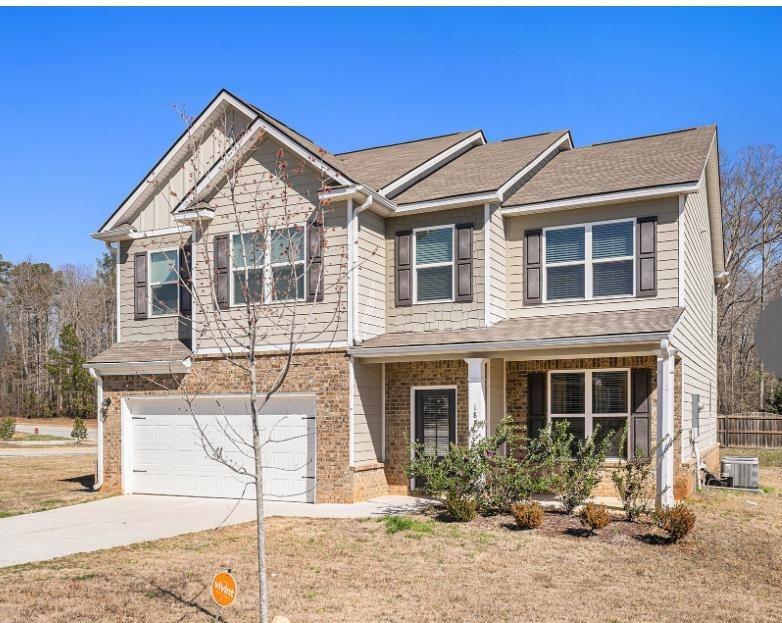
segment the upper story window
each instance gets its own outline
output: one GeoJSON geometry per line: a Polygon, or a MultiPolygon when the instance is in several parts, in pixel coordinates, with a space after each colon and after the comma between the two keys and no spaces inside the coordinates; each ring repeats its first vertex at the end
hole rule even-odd
{"type": "Polygon", "coordinates": [[[179,254],[177,249],[149,252],[149,316],[162,316],[175,315],[179,313],[179,254]]]}
{"type": "Polygon", "coordinates": [[[566,420],[576,441],[589,436],[598,429],[598,440],[609,438],[607,457],[613,459],[626,457],[627,449],[621,442],[630,415],[629,370],[590,370],[584,371],[550,372],[550,391],[549,414],[552,422],[566,420]]]}
{"type": "Polygon", "coordinates": [[[413,279],[414,283],[415,302],[441,302],[453,300],[454,282],[454,226],[449,225],[415,230],[413,251],[414,263],[413,279]]]}
{"type": "Polygon", "coordinates": [[[574,226],[543,229],[544,245],[544,301],[556,301],[625,296],[632,296],[635,291],[635,219],[574,226]]]}
{"type": "Polygon", "coordinates": [[[305,295],[304,269],[305,265],[304,253],[305,237],[305,230],[303,226],[296,225],[271,229],[264,234],[260,232],[250,232],[231,235],[231,254],[232,260],[231,305],[246,304],[248,296],[254,303],[295,300],[303,300],[305,295]]]}

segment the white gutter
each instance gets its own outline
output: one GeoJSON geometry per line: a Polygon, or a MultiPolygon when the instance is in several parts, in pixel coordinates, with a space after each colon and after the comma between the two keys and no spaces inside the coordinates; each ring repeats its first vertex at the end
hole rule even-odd
{"type": "Polygon", "coordinates": [[[97,423],[97,470],[96,479],[93,488],[96,491],[102,487],[104,482],[104,454],[103,449],[104,445],[103,436],[103,380],[101,376],[97,374],[94,368],[88,368],[90,376],[96,380],[96,399],[97,409],[96,413],[97,423]]]}
{"type": "Polygon", "coordinates": [[[642,334],[578,337],[531,339],[505,341],[469,342],[446,344],[375,347],[360,346],[353,348],[349,348],[348,353],[352,356],[363,358],[414,355],[431,355],[476,352],[488,352],[522,350],[530,350],[544,348],[565,348],[575,346],[595,346],[625,344],[650,344],[659,345],[661,339],[667,338],[669,331],[642,334]]]}

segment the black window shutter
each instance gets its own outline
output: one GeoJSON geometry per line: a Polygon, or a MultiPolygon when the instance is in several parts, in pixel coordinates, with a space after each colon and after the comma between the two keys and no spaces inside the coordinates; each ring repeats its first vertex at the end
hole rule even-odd
{"type": "Polygon", "coordinates": [[[214,263],[215,293],[219,309],[228,309],[230,306],[230,267],[229,236],[226,234],[214,237],[214,263]]]}
{"type": "Polygon", "coordinates": [[[180,315],[187,318],[192,317],[192,280],[191,276],[192,270],[192,244],[189,242],[179,249],[179,275],[180,279],[179,290],[179,299],[180,315]]]}
{"type": "Polygon", "coordinates": [[[657,216],[638,218],[637,223],[637,248],[638,254],[637,297],[651,297],[657,295],[657,216]]]}
{"type": "Polygon", "coordinates": [[[648,458],[650,451],[650,408],[651,374],[649,369],[632,369],[631,374],[631,414],[629,430],[629,437],[631,456],[635,455],[637,448],[648,458]]]}
{"type": "Polygon", "coordinates": [[[542,372],[528,373],[528,429],[527,434],[529,438],[535,438],[539,436],[540,432],[546,425],[546,373],[542,372]]]}
{"type": "Polygon", "coordinates": [[[457,302],[469,302],[473,300],[473,224],[457,224],[454,244],[455,248],[454,251],[456,274],[456,290],[454,300],[457,302]]]}
{"type": "Polygon", "coordinates": [[[147,319],[148,315],[147,269],[147,256],[146,252],[134,253],[134,316],[135,320],[140,320],[147,319]]]}
{"type": "Polygon", "coordinates": [[[312,302],[319,301],[323,301],[323,239],[324,233],[322,217],[322,212],[318,211],[308,222],[307,241],[306,267],[307,273],[307,301],[312,302]]]}
{"type": "Polygon", "coordinates": [[[524,238],[523,261],[523,303],[525,306],[530,305],[537,305],[542,303],[542,274],[541,276],[542,267],[541,263],[542,259],[542,230],[538,229],[525,231],[524,238]]]}
{"type": "Polygon", "coordinates": [[[412,230],[401,231],[396,233],[395,246],[395,302],[396,306],[410,306],[412,303],[412,267],[411,263],[412,257],[412,230]]]}

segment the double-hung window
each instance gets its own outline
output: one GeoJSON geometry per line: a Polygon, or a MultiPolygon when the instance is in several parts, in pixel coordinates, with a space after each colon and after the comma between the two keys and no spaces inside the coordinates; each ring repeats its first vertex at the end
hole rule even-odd
{"type": "Polygon", "coordinates": [[[569,430],[574,436],[576,441],[589,437],[597,429],[597,440],[608,439],[607,459],[619,459],[627,456],[627,439],[622,445],[622,439],[630,414],[629,390],[630,370],[590,370],[582,371],[550,372],[550,383],[549,412],[552,423],[567,421],[569,430]]]}
{"type": "Polygon", "coordinates": [[[635,220],[624,220],[578,226],[544,229],[545,300],[551,302],[557,301],[632,296],[635,291],[635,220]]]}
{"type": "Polygon", "coordinates": [[[305,295],[304,259],[305,232],[303,226],[295,225],[271,229],[264,234],[258,231],[232,235],[231,253],[232,259],[231,304],[236,305],[246,304],[248,295],[252,303],[267,303],[278,301],[303,300],[305,295]]]}
{"type": "Polygon", "coordinates": [[[177,249],[149,252],[149,316],[165,316],[178,314],[179,310],[179,254],[177,249]]]}
{"type": "Polygon", "coordinates": [[[454,284],[454,229],[451,225],[414,230],[414,284],[415,302],[440,302],[453,300],[454,284]]]}
{"type": "Polygon", "coordinates": [[[265,241],[262,233],[256,231],[232,235],[231,256],[232,277],[231,282],[231,303],[235,305],[245,304],[248,299],[252,302],[262,302],[264,290],[264,257],[265,241]]]}

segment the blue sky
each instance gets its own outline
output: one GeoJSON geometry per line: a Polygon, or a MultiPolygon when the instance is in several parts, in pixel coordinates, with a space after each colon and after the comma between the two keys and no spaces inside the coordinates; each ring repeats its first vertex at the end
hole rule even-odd
{"type": "Polygon", "coordinates": [[[28,256],[54,264],[92,262],[103,246],[89,237],[183,130],[172,106],[183,105],[196,114],[222,86],[255,103],[330,150],[341,151],[479,127],[493,140],[563,128],[571,128],[577,145],[716,122],[720,129],[720,148],[732,152],[747,144],[782,143],[782,58],[777,47],[782,39],[782,10],[776,9],[135,9],[0,9],[0,117],[3,225],[0,231],[0,254],[16,262],[28,256]]]}

